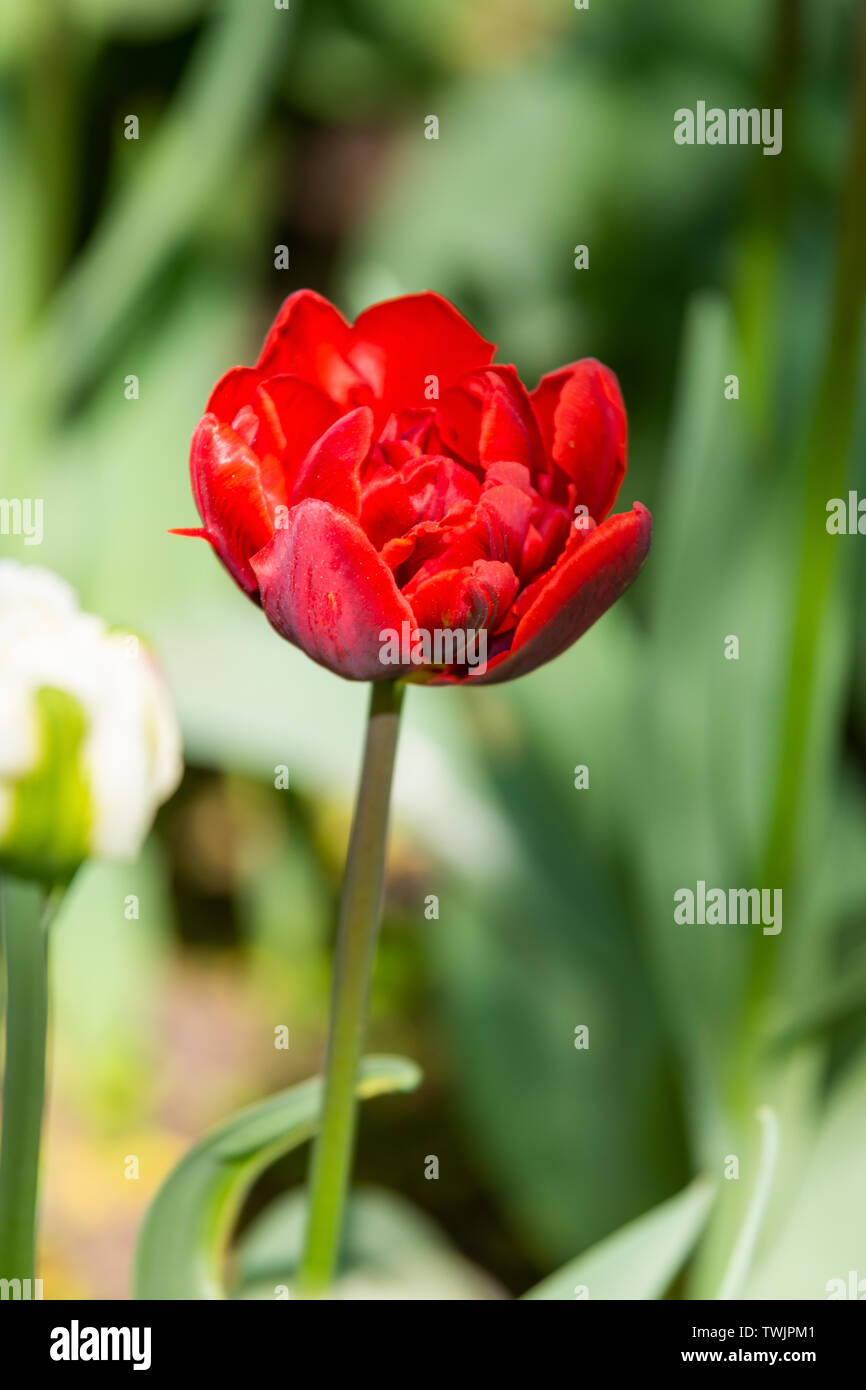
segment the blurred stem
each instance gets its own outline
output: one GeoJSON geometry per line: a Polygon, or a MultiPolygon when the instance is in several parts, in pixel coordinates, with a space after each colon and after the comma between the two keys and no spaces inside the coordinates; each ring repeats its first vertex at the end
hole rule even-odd
{"type": "Polygon", "coordinates": [[[5,1065],[2,1114],[2,1145],[0,1149],[0,1278],[24,1280],[34,1278],[38,1173],[44,1091],[47,1009],[46,936],[43,922],[45,895],[38,887],[7,878],[2,885],[2,923],[6,994],[5,1065]]]}
{"type": "Polygon", "coordinates": [[[354,1147],[357,1077],[365,1030],[370,983],[382,905],[390,798],[403,689],[397,682],[375,682],[372,688],[361,782],[351,831],[339,917],[323,1110],[311,1164],[306,1242],[298,1286],[302,1297],[315,1298],[331,1284],[337,1263],[354,1147]]]}

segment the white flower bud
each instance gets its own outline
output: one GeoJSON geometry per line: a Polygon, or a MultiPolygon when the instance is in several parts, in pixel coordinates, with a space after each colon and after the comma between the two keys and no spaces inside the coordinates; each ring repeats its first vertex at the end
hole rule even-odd
{"type": "Polygon", "coordinates": [[[74,591],[48,570],[3,560],[0,564],[0,864],[15,873],[48,881],[64,881],[89,854],[128,859],[137,853],[159,805],[176,789],[182,773],[180,735],[166,688],[152,658],[134,636],[109,631],[101,619],[80,611],[74,591]]]}

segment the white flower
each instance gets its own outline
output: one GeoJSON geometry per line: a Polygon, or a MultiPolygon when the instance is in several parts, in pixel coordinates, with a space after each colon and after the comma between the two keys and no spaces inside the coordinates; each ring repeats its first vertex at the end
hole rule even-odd
{"type": "Polygon", "coordinates": [[[72,589],[53,572],[0,560],[0,863],[35,877],[68,876],[87,854],[124,858],[136,855],[158,807],[177,787],[182,771],[180,736],[173,710],[159,671],[135,636],[109,631],[101,619],[82,612],[72,589]]]}

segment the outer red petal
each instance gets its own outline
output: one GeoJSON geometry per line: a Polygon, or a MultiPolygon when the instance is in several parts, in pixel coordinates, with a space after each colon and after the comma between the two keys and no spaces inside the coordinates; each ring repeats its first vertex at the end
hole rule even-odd
{"type": "Polygon", "coordinates": [[[193,437],[190,464],[193,492],[209,540],[227,568],[245,592],[255,597],[257,585],[248,558],[266,544],[274,529],[274,518],[271,503],[262,485],[259,461],[229,425],[220,422],[209,413],[200,422],[193,437]]]}
{"type": "Polygon", "coordinates": [[[468,679],[473,683],[496,683],[524,675],[558,656],[570,646],[615,602],[634,580],[644,561],[651,541],[652,521],[649,511],[638,502],[631,512],[612,516],[586,538],[563,562],[554,567],[529,608],[518,623],[509,651],[491,660],[485,675],[468,679]]]}
{"type": "Polygon", "coordinates": [[[239,366],[230,369],[222,376],[213,389],[206,406],[206,413],[214,414],[222,421],[231,424],[240,409],[251,404],[258,387],[264,379],[263,374],[254,368],[239,366]]]}
{"type": "Polygon", "coordinates": [[[617,379],[609,369],[595,359],[588,357],[543,377],[530,397],[549,456],[577,485],[579,502],[587,507],[590,515],[598,522],[605,517],[614,503],[626,467],[627,435],[626,415],[617,379]]]}
{"type": "Polygon", "coordinates": [[[321,389],[341,405],[354,399],[353,393],[364,384],[362,379],[349,363],[346,356],[351,343],[351,329],[337,309],[324,298],[312,291],[304,289],[296,292],[286,299],[268,334],[257,364],[259,371],[265,375],[294,375],[321,389]]]}
{"type": "Polygon", "coordinates": [[[381,630],[394,629],[399,635],[403,621],[414,631],[413,611],[398,590],[391,573],[355,521],[330,503],[310,498],[290,510],[287,527],[276,531],[271,541],[250,562],[259,583],[262,605],[269,621],[280,634],[330,670],[351,680],[382,680],[403,674],[401,667],[381,663],[381,630]]]}
{"type": "Polygon", "coordinates": [[[429,376],[437,377],[439,394],[457,382],[460,377],[490,363],[496,347],[483,339],[449,302],[432,291],[392,299],[370,307],[359,316],[352,331],[351,362],[371,384],[386,411],[429,407],[434,403],[425,393],[429,376]]]}
{"type": "Polygon", "coordinates": [[[231,426],[261,461],[263,486],[275,502],[284,502],[298,468],[315,442],[340,414],[339,407],[321,390],[296,376],[265,376],[255,368],[236,367],[227,372],[216,385],[208,401],[207,411],[231,426]]]}

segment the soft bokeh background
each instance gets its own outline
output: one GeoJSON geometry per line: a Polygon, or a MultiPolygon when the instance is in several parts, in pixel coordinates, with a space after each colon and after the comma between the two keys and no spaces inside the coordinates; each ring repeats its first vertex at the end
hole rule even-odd
{"type": "MultiPolygon", "coordinates": [[[[380,1280],[464,1298],[520,1293],[552,1270],[736,1153],[742,1178],[723,1183],[698,1252],[668,1293],[715,1293],[755,1177],[757,1105],[775,1108],[781,1153],[746,1292],[822,1298],[829,1278],[866,1277],[866,798],[866,671],[862,539],[825,535],[825,500],[865,483],[862,411],[850,413],[862,307],[855,238],[839,262],[839,211],[851,138],[858,8],[841,0],[653,0],[573,7],[569,0],[294,0],[286,12],[266,0],[5,0],[0,13],[2,495],[45,498],[45,541],[39,549],[4,535],[2,553],[55,568],[78,587],[85,606],[146,635],[162,659],[183,721],[188,771],[138,864],[82,873],[53,944],[53,1076],[44,1189],[42,1272],[48,1297],[128,1297],[132,1243],[150,1195],[193,1137],[234,1108],[319,1069],[335,911],[367,696],[334,678],[279,641],[201,545],[166,533],[195,520],[187,476],[188,441],[214,380],[231,364],[251,361],[283,296],[309,284],[352,315],[373,300],[430,286],[452,298],[528,379],[580,355],[598,355],[619,373],[629,413],[632,454],[619,506],[641,499],[656,517],[655,549],[632,594],[565,657],[514,686],[474,692],[410,690],[401,745],[387,907],[374,987],[370,1048],[417,1058],[427,1079],[416,1095],[370,1102],[363,1110],[358,1173],[375,1188],[365,1220],[380,1280]],[[711,105],[784,107],[784,153],[675,145],[672,112],[701,98],[711,105]],[[784,886],[784,931],[675,925],[672,893],[701,879],[714,887],[784,886]],[[575,244],[590,246],[590,269],[573,268],[575,244]],[[727,374],[739,374],[740,400],[724,399],[727,374]],[[574,790],[576,765],[589,765],[590,789],[574,790]],[[424,919],[426,895],[439,895],[439,921],[424,919]],[[290,270],[273,268],[277,245],[289,246],[290,270]],[[126,115],[139,116],[140,139],[124,139],[126,115]],[[290,1028],[290,1050],[274,1049],[276,1026],[290,1028]],[[424,139],[426,115],[439,116],[439,140],[424,139]],[[579,1024],[590,1026],[589,1051],[573,1046],[579,1024]],[[727,636],[739,637],[739,661],[723,658],[727,636]],[[289,767],[290,790],[274,789],[277,766],[289,767]],[[439,1156],[439,1180],[424,1178],[427,1156],[439,1156]]],[[[274,1169],[255,1191],[246,1220],[303,1179],[305,1154],[274,1169]]]]}

